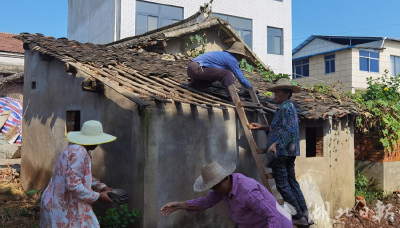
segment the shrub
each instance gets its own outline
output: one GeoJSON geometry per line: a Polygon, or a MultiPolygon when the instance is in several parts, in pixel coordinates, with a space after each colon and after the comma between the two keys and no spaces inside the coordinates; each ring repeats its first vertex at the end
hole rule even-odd
{"type": "Polygon", "coordinates": [[[355,181],[355,196],[364,196],[365,199],[368,204],[370,204],[374,203],[377,199],[381,199],[384,195],[383,196],[383,192],[377,185],[377,180],[372,178],[369,181],[364,175],[359,172],[356,174],[355,181]]]}
{"type": "Polygon", "coordinates": [[[97,217],[101,227],[110,228],[116,228],[123,227],[124,228],[133,223],[134,223],[137,218],[140,217],[140,213],[138,210],[132,209],[130,212],[127,204],[123,204],[116,208],[116,207],[111,208],[106,211],[105,215],[99,215],[99,214],[95,209],[94,211],[97,217]]]}
{"type": "Polygon", "coordinates": [[[375,129],[379,136],[382,144],[390,153],[393,148],[397,147],[397,141],[400,140],[400,113],[399,115],[400,107],[400,96],[399,92],[400,86],[400,78],[393,76],[391,77],[387,76],[388,72],[386,69],[383,76],[376,79],[369,78],[367,79],[368,87],[364,93],[357,93],[352,96],[353,100],[363,108],[369,110],[356,119],[356,126],[361,132],[366,133],[373,129],[375,129]]]}

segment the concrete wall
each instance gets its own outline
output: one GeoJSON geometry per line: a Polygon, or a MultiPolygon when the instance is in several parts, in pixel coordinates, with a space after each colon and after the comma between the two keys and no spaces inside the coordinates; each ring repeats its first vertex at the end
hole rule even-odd
{"type": "Polygon", "coordinates": [[[372,178],[377,181],[379,187],[386,192],[391,192],[395,190],[400,190],[400,161],[394,162],[381,162],[367,161],[355,160],[355,169],[365,175],[368,179],[372,178]]]}
{"type": "Polygon", "coordinates": [[[353,56],[352,50],[342,50],[334,53],[335,55],[335,72],[333,73],[325,74],[325,66],[324,55],[317,55],[309,58],[309,77],[299,78],[300,79],[295,79],[299,84],[304,85],[313,85],[317,83],[332,84],[338,81],[338,80],[346,84],[346,89],[351,89],[352,83],[352,77],[353,67],[352,60],[353,62],[352,54],[353,56]]]}
{"type": "Polygon", "coordinates": [[[351,208],[354,204],[354,194],[355,190],[354,175],[354,135],[351,119],[348,123],[348,127],[346,127],[346,120],[337,122],[333,120],[318,121],[302,120],[300,127],[300,143],[301,155],[296,160],[296,174],[298,179],[313,183],[318,189],[324,202],[329,202],[330,208],[326,208],[326,205],[310,205],[310,202],[314,202],[315,195],[307,194],[316,190],[306,188],[309,184],[300,183],[310,210],[312,212],[318,207],[324,206],[330,214],[330,216],[337,216],[336,212],[340,207],[344,208],[348,207],[351,208]],[[306,157],[306,137],[305,127],[323,127],[323,157],[306,157]]]}
{"type": "Polygon", "coordinates": [[[22,72],[24,69],[24,54],[20,54],[5,52],[0,52],[0,74],[5,73],[15,73],[22,72]]]}
{"type": "Polygon", "coordinates": [[[325,52],[332,50],[340,49],[341,48],[346,47],[345,45],[341,45],[333,42],[318,38],[317,38],[312,41],[306,46],[304,47],[298,52],[291,57],[296,58],[325,52]]]}
{"type": "Polygon", "coordinates": [[[116,9],[116,0],[87,0],[83,1],[79,0],[68,0],[68,24],[67,33],[68,39],[75,40],[83,43],[90,42],[97,44],[103,44],[115,41],[116,9]]]}

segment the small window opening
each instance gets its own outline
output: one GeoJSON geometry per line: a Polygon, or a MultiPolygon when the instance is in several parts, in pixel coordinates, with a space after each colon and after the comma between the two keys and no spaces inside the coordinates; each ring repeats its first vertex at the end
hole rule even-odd
{"type": "Polygon", "coordinates": [[[306,128],[306,157],[323,157],[323,128],[306,128]]]}
{"type": "Polygon", "coordinates": [[[31,89],[36,89],[36,81],[32,81],[31,85],[31,89]]]}
{"type": "Polygon", "coordinates": [[[80,131],[80,111],[67,111],[66,116],[66,126],[67,132],[74,131],[80,131]]]}

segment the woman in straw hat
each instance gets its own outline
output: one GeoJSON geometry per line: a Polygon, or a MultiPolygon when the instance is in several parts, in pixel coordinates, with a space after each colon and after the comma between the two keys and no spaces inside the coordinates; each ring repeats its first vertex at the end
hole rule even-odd
{"type": "Polygon", "coordinates": [[[293,93],[298,93],[300,88],[292,85],[289,79],[282,78],[277,81],[276,85],[267,90],[275,93],[275,100],[279,105],[278,109],[270,126],[261,125],[257,123],[250,123],[250,129],[257,130],[263,130],[270,131],[267,144],[268,151],[276,153],[277,158],[274,162],[274,166],[272,167],[277,188],[285,201],[290,204],[296,209],[296,213],[293,217],[293,224],[299,226],[304,226],[311,225],[314,223],[309,216],[307,206],[302,192],[296,179],[295,170],[295,157],[300,155],[300,148],[299,144],[300,140],[299,133],[298,117],[296,109],[290,99],[293,93]]]}
{"type": "Polygon", "coordinates": [[[239,228],[292,228],[292,223],[289,216],[282,208],[268,190],[263,186],[253,179],[238,173],[233,173],[236,168],[235,162],[223,167],[218,162],[213,161],[202,167],[201,174],[197,179],[194,185],[194,190],[199,192],[211,189],[212,190],[206,197],[179,202],[174,202],[168,203],[161,208],[161,214],[166,216],[175,211],[181,209],[186,209],[189,213],[193,213],[210,208],[224,200],[231,216],[233,220],[237,223],[239,228]]]}
{"type": "Polygon", "coordinates": [[[245,51],[245,47],[243,43],[239,42],[235,42],[230,49],[223,51],[216,51],[205,53],[193,59],[189,65],[187,71],[188,77],[192,79],[189,85],[196,89],[200,89],[205,87],[211,84],[216,81],[219,81],[225,88],[228,98],[231,99],[230,94],[228,88],[230,85],[235,84],[235,81],[233,75],[237,78],[241,85],[247,88],[251,88],[252,87],[248,80],[244,77],[242,72],[239,67],[239,63],[243,58],[247,56],[245,51]]]}
{"type": "Polygon", "coordinates": [[[91,157],[89,152],[95,149],[98,145],[114,141],[116,137],[103,133],[103,129],[100,122],[91,120],[84,123],[81,132],[69,132],[67,136],[70,143],[66,149],[61,154],[58,159],[52,179],[42,195],[41,204],[41,228],[64,227],[100,227],[97,219],[90,205],[97,201],[104,203],[112,203],[107,194],[111,189],[93,177],[91,170],[91,157]]]}

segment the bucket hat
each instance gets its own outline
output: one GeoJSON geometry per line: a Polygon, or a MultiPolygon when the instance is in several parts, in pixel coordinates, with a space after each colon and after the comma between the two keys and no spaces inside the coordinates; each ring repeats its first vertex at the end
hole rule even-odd
{"type": "Polygon", "coordinates": [[[90,121],[86,121],[83,125],[81,131],[76,131],[67,133],[67,138],[69,142],[74,143],[80,145],[97,145],[107,143],[115,140],[117,138],[116,137],[108,134],[104,134],[102,125],[99,121],[91,120],[90,121]]]}
{"type": "Polygon", "coordinates": [[[293,93],[297,93],[300,92],[300,88],[297,86],[293,86],[290,81],[290,80],[286,78],[282,78],[278,80],[274,86],[267,89],[268,91],[275,92],[275,90],[282,89],[289,89],[293,91],[293,93]]]}
{"type": "Polygon", "coordinates": [[[201,174],[197,179],[194,185],[194,191],[200,192],[205,191],[210,189],[214,186],[216,185],[225,178],[233,173],[236,168],[236,164],[234,162],[228,165],[224,166],[220,165],[217,161],[213,161],[209,163],[208,163],[202,167],[201,172],[201,174]]]}
{"type": "Polygon", "coordinates": [[[231,53],[243,55],[243,56],[247,57],[245,50],[245,47],[243,43],[239,42],[235,42],[230,49],[226,50],[226,52],[230,52],[231,53]]]}

